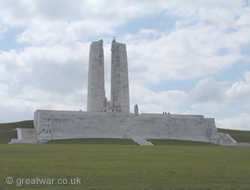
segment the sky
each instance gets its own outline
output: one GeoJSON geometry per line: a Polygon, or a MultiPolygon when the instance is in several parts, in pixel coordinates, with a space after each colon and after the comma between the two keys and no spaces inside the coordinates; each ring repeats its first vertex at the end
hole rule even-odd
{"type": "Polygon", "coordinates": [[[68,110],[77,111],[87,109],[87,87],[89,56],[89,48],[92,41],[104,40],[105,83],[106,95],[110,100],[110,87],[111,43],[114,38],[119,42],[127,45],[130,91],[130,108],[133,113],[134,104],[138,104],[140,113],[158,113],[169,112],[173,114],[194,114],[203,115],[207,118],[215,118],[216,126],[220,128],[250,130],[250,5],[248,0],[149,0],[8,0],[0,0],[0,123],[27,120],[33,119],[35,110],[41,109],[52,110],[68,110]]]}

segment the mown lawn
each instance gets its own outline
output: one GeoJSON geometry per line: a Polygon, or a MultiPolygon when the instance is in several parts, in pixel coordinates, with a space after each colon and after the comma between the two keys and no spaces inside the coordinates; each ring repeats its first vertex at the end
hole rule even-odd
{"type": "Polygon", "coordinates": [[[38,178],[43,179],[52,178],[56,179],[65,178],[69,180],[76,177],[80,178],[81,185],[24,185],[17,187],[23,189],[90,189],[111,189],[118,190],[129,189],[133,190],[160,189],[164,190],[167,189],[222,189],[249,189],[250,185],[250,147],[233,147],[180,145],[145,146],[129,145],[114,145],[72,144],[24,145],[8,145],[0,144],[0,189],[17,189],[16,180],[21,178],[26,179],[38,178]],[[14,184],[7,185],[5,179],[10,176],[14,178],[14,184]]]}

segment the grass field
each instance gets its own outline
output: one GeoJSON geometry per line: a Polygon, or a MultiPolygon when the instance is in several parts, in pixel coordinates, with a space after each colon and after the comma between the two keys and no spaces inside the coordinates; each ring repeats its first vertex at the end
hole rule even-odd
{"type": "MultiPolygon", "coordinates": [[[[156,146],[139,146],[131,140],[117,139],[81,139],[59,140],[52,141],[48,144],[38,145],[10,145],[6,144],[12,138],[16,138],[16,130],[13,134],[12,128],[33,127],[32,121],[25,121],[11,124],[0,124],[0,164],[0,189],[66,189],[117,190],[129,189],[134,190],[155,190],[176,189],[180,190],[193,189],[201,190],[224,189],[239,189],[246,190],[250,189],[250,147],[223,147],[207,143],[187,141],[167,140],[159,140],[153,139],[149,140],[156,146]],[[6,177],[13,177],[13,184],[6,184],[6,177]],[[81,184],[67,184],[72,182],[77,183],[77,178],[81,184]],[[45,182],[51,184],[40,184],[45,182]],[[55,184],[57,183],[66,183],[64,184],[55,184]]],[[[246,133],[233,131],[234,135],[245,141],[249,139],[250,133],[246,133]]]]}
{"type": "Polygon", "coordinates": [[[119,145],[84,145],[74,144],[62,145],[58,144],[46,145],[6,145],[2,144],[0,147],[0,189],[16,189],[18,184],[20,188],[27,189],[45,188],[54,189],[115,189],[139,189],[163,189],[205,189],[249,189],[250,185],[250,147],[244,147],[199,146],[183,146],[179,145],[149,146],[119,145]],[[58,179],[67,179],[80,178],[81,184],[49,185],[20,184],[20,179],[33,179],[38,177],[40,179],[54,178],[56,183],[58,179]],[[6,184],[5,179],[10,176],[14,178],[14,182],[12,185],[6,184]]]}

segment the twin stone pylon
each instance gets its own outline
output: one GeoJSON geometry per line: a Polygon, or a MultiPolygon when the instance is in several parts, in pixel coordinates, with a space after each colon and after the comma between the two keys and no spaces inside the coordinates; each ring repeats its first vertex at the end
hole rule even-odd
{"type": "Polygon", "coordinates": [[[111,98],[109,102],[105,96],[104,73],[104,64],[103,41],[101,40],[99,41],[93,42],[90,46],[89,62],[88,85],[87,110],[89,112],[102,112],[111,110],[112,112],[128,113],[130,112],[129,99],[129,93],[128,70],[127,55],[126,48],[126,44],[119,43],[113,40],[111,48],[111,98]]]}

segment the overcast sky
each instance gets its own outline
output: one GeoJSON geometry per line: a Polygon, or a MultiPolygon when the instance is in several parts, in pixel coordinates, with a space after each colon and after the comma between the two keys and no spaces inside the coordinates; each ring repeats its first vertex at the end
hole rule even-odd
{"type": "Polygon", "coordinates": [[[86,110],[89,48],[92,41],[104,39],[105,79],[106,96],[110,99],[110,47],[114,36],[118,42],[125,43],[127,47],[129,72],[131,113],[135,104],[138,104],[140,113],[158,113],[167,112],[179,114],[198,114],[215,118],[217,127],[222,128],[250,130],[250,6],[248,0],[142,0],[0,0],[0,123],[33,119],[34,111],[38,109],[75,110],[86,110]]]}

